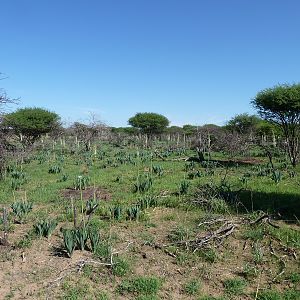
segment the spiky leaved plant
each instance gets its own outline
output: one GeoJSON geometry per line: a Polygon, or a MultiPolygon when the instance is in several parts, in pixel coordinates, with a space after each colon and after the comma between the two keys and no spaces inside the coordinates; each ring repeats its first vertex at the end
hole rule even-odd
{"type": "Polygon", "coordinates": [[[41,220],[43,221],[39,221],[38,223],[34,225],[35,232],[41,237],[43,236],[49,238],[55,229],[57,225],[57,222],[54,220],[41,220]]]}
{"type": "Polygon", "coordinates": [[[141,212],[141,209],[139,205],[136,205],[132,206],[128,208],[127,209],[127,218],[130,220],[138,220],[141,212]]]}
{"type": "Polygon", "coordinates": [[[146,195],[140,198],[139,199],[138,205],[140,206],[141,210],[147,209],[151,207],[156,207],[158,204],[157,197],[156,197],[152,195],[146,195]]]}
{"type": "Polygon", "coordinates": [[[276,184],[280,182],[282,179],[282,175],[281,171],[277,170],[273,170],[271,177],[271,178],[276,184]]]}
{"type": "Polygon", "coordinates": [[[88,231],[88,236],[90,240],[91,245],[91,249],[94,254],[95,252],[98,247],[100,243],[100,235],[99,230],[93,227],[90,227],[88,231]]]}
{"type": "Polygon", "coordinates": [[[63,235],[64,245],[67,253],[69,257],[71,257],[73,253],[76,246],[76,240],[75,231],[72,229],[63,229],[62,231],[63,235]]]}
{"type": "Polygon", "coordinates": [[[85,190],[88,186],[90,182],[90,177],[88,176],[83,175],[79,175],[75,178],[74,183],[74,188],[77,190],[85,190]]]}
{"type": "Polygon", "coordinates": [[[111,218],[116,220],[120,220],[122,217],[122,206],[118,205],[116,205],[110,208],[111,218]]]}
{"type": "Polygon", "coordinates": [[[163,175],[164,171],[162,166],[160,165],[153,165],[152,168],[153,173],[155,174],[159,177],[161,177],[163,175]]]}
{"type": "Polygon", "coordinates": [[[133,191],[134,193],[138,192],[143,193],[149,190],[152,186],[153,182],[151,176],[147,174],[143,175],[138,175],[136,181],[133,186],[133,191]]]}
{"type": "Polygon", "coordinates": [[[83,226],[75,230],[76,242],[78,248],[83,251],[85,248],[87,241],[88,237],[88,233],[87,228],[83,226]]]}
{"type": "Polygon", "coordinates": [[[182,195],[187,194],[189,187],[189,182],[185,180],[184,180],[180,182],[179,187],[179,194],[182,195]]]}
{"type": "Polygon", "coordinates": [[[94,198],[95,199],[91,199],[86,202],[86,214],[88,215],[95,211],[98,206],[99,206],[99,202],[98,200],[94,198]]]}
{"type": "Polygon", "coordinates": [[[48,171],[49,174],[57,174],[61,172],[61,167],[58,165],[54,165],[50,167],[48,171]]]}
{"type": "Polygon", "coordinates": [[[17,201],[13,203],[12,202],[11,206],[13,213],[18,219],[19,222],[23,222],[24,220],[24,219],[32,209],[33,205],[31,202],[23,201],[17,201]]]}

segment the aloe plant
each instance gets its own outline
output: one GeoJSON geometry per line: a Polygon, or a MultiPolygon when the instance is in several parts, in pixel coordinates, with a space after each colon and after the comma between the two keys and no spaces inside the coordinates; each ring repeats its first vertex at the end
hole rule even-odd
{"type": "Polygon", "coordinates": [[[87,242],[88,236],[88,232],[86,227],[81,227],[75,230],[76,242],[76,243],[79,249],[83,251],[85,248],[87,242]]]}
{"type": "Polygon", "coordinates": [[[118,205],[111,207],[110,210],[112,219],[119,220],[122,218],[122,206],[118,205]]]}
{"type": "Polygon", "coordinates": [[[184,168],[186,172],[187,171],[193,171],[195,168],[195,162],[193,161],[186,163],[184,168]]]}
{"type": "Polygon", "coordinates": [[[90,182],[90,178],[89,176],[79,175],[75,178],[74,183],[74,188],[77,190],[85,190],[88,186],[90,182]]]}
{"type": "Polygon", "coordinates": [[[149,190],[152,186],[153,182],[151,176],[147,175],[139,175],[136,180],[136,181],[133,186],[133,191],[134,193],[138,192],[143,193],[149,190]]]}
{"type": "Polygon", "coordinates": [[[14,190],[18,190],[27,180],[26,173],[25,173],[22,171],[14,170],[10,172],[11,178],[11,188],[14,190]]]}
{"type": "Polygon", "coordinates": [[[88,236],[90,240],[91,245],[91,249],[94,254],[95,252],[98,247],[100,243],[100,236],[99,231],[95,228],[89,228],[88,232],[88,236]]]}
{"type": "Polygon", "coordinates": [[[63,229],[62,231],[63,235],[64,245],[67,253],[69,257],[71,257],[73,253],[76,246],[76,240],[75,231],[72,229],[63,229]]]}
{"type": "Polygon", "coordinates": [[[136,205],[135,205],[133,206],[132,206],[128,208],[127,209],[127,218],[130,220],[138,220],[141,212],[141,210],[140,206],[136,205]]]}
{"type": "Polygon", "coordinates": [[[187,194],[189,187],[189,182],[185,180],[184,180],[180,182],[179,187],[179,194],[182,195],[187,194]]]}
{"type": "Polygon", "coordinates": [[[156,207],[158,205],[157,198],[154,196],[150,195],[146,195],[142,197],[139,200],[138,205],[140,206],[141,210],[147,209],[151,207],[156,207]]]}
{"type": "Polygon", "coordinates": [[[159,177],[161,177],[164,173],[163,167],[159,165],[154,165],[152,168],[153,173],[155,174],[159,177]]]}
{"type": "Polygon", "coordinates": [[[274,170],[272,173],[271,178],[276,184],[280,182],[282,179],[282,173],[278,170],[274,170]]]}
{"type": "Polygon", "coordinates": [[[88,215],[92,213],[99,205],[99,201],[96,199],[91,199],[87,201],[86,204],[86,214],[88,215]]]}
{"type": "Polygon", "coordinates": [[[12,202],[11,206],[13,213],[18,219],[18,221],[22,222],[24,219],[32,209],[33,205],[31,202],[23,201],[17,201],[13,203],[12,202]]]}
{"type": "Polygon", "coordinates": [[[55,229],[57,225],[57,222],[54,220],[43,220],[34,225],[35,232],[36,232],[38,236],[42,237],[43,236],[49,238],[55,229]]]}
{"type": "Polygon", "coordinates": [[[48,171],[48,173],[53,174],[57,174],[61,172],[61,167],[57,165],[54,165],[50,167],[48,171]]]}
{"type": "Polygon", "coordinates": [[[27,174],[22,171],[14,170],[10,172],[10,174],[12,178],[17,179],[25,179],[26,175],[27,174]]]}

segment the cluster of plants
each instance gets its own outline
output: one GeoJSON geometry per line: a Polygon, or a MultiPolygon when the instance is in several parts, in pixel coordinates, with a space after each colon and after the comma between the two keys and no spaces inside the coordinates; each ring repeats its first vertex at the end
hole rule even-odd
{"type": "Polygon", "coordinates": [[[149,191],[152,186],[153,182],[151,175],[147,174],[141,174],[137,176],[136,180],[133,185],[132,192],[135,193],[144,193],[148,191],[149,191]]]}
{"type": "Polygon", "coordinates": [[[11,208],[14,216],[15,216],[15,221],[20,223],[24,223],[23,222],[31,210],[32,212],[33,204],[32,202],[24,201],[16,201],[11,204],[11,208]]]}
{"type": "Polygon", "coordinates": [[[58,165],[52,165],[51,167],[50,165],[50,169],[49,167],[48,173],[53,174],[57,174],[61,172],[62,170],[62,168],[58,165]]]}
{"type": "Polygon", "coordinates": [[[100,234],[98,229],[94,227],[93,227],[82,226],[78,228],[66,229],[62,229],[64,247],[69,257],[71,257],[75,249],[81,250],[81,251],[85,250],[89,250],[93,252],[94,253],[99,245],[100,243],[100,234]]]}
{"type": "Polygon", "coordinates": [[[11,181],[11,187],[13,190],[17,190],[20,189],[21,186],[26,183],[28,179],[26,173],[21,170],[15,169],[14,169],[10,171],[11,181]]]}
{"type": "Polygon", "coordinates": [[[46,220],[42,220],[35,224],[34,227],[35,233],[40,237],[44,237],[48,238],[51,236],[57,225],[57,221],[55,220],[48,219],[46,220]]]}
{"type": "Polygon", "coordinates": [[[125,218],[125,219],[130,220],[135,220],[135,221],[139,220],[144,210],[158,206],[158,199],[156,196],[152,195],[144,195],[138,199],[137,203],[127,206],[125,206],[118,204],[111,206],[109,210],[110,214],[110,218],[114,220],[119,221],[125,218]]]}
{"type": "Polygon", "coordinates": [[[80,175],[76,176],[76,177],[74,181],[74,189],[77,190],[84,190],[89,186],[90,182],[90,177],[85,175],[80,175]]]}

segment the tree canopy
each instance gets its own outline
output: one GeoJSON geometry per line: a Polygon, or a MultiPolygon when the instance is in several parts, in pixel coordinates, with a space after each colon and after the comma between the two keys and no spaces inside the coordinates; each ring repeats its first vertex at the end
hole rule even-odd
{"type": "Polygon", "coordinates": [[[191,135],[195,133],[196,133],[197,129],[197,126],[188,124],[184,125],[182,126],[184,127],[182,127],[184,131],[185,134],[187,135],[191,135]]]}
{"type": "Polygon", "coordinates": [[[250,115],[247,113],[242,113],[244,114],[239,114],[237,115],[227,122],[226,127],[228,129],[232,131],[236,131],[242,134],[246,134],[251,132],[255,130],[256,126],[258,125],[261,120],[261,119],[254,115],[250,115]]]}
{"type": "Polygon", "coordinates": [[[286,139],[288,153],[293,166],[295,166],[298,160],[299,154],[299,137],[300,115],[300,84],[283,84],[281,85],[277,85],[272,88],[268,88],[259,92],[252,101],[252,103],[257,110],[260,116],[264,119],[280,126],[286,139]]]}
{"type": "Polygon", "coordinates": [[[150,113],[146,112],[144,113],[138,113],[134,116],[129,119],[128,121],[129,125],[139,129],[140,131],[144,133],[149,134],[161,133],[169,124],[169,120],[164,116],[160,114],[154,113],[150,113]]]}
{"type": "Polygon", "coordinates": [[[5,115],[4,122],[4,126],[13,130],[17,134],[22,136],[24,142],[30,144],[32,143],[43,134],[49,133],[50,132],[58,127],[60,118],[56,113],[40,108],[34,107],[32,108],[22,108],[12,113],[5,115]]]}

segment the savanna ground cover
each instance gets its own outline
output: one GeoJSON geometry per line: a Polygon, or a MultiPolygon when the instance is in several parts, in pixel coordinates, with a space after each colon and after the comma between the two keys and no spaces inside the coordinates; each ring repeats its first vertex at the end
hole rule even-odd
{"type": "Polygon", "coordinates": [[[162,142],[147,150],[133,146],[121,146],[103,142],[95,143],[89,152],[77,145],[53,143],[49,140],[38,146],[30,155],[11,161],[0,184],[1,230],[0,265],[0,299],[187,299],[261,299],[300,299],[299,251],[300,247],[300,210],[299,169],[290,167],[283,155],[274,158],[275,169],[269,166],[266,159],[254,152],[250,157],[230,160],[222,153],[212,153],[211,158],[200,163],[193,158],[196,154],[192,150],[175,147],[170,149],[162,142]]]}

